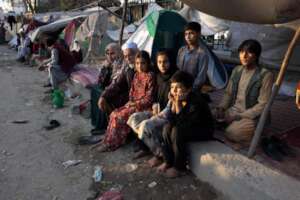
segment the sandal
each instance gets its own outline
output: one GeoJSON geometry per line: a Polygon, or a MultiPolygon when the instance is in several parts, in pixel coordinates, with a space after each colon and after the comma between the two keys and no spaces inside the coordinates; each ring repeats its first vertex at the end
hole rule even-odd
{"type": "Polygon", "coordinates": [[[49,123],[49,125],[44,127],[46,130],[51,130],[60,126],[60,123],[56,120],[51,120],[49,123]]]}

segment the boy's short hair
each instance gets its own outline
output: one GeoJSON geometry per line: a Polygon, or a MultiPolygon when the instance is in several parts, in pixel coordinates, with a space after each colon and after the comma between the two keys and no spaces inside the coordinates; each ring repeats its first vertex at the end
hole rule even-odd
{"type": "Polygon", "coordinates": [[[194,80],[193,76],[188,73],[181,71],[177,71],[171,78],[171,83],[181,83],[185,88],[189,88],[188,89],[193,87],[194,80]]]}
{"type": "Polygon", "coordinates": [[[184,27],[184,31],[191,30],[196,32],[201,33],[201,25],[197,22],[191,22],[187,23],[184,27]]]}
{"type": "Polygon", "coordinates": [[[238,50],[239,54],[241,51],[245,51],[255,54],[256,58],[256,61],[258,65],[260,55],[261,55],[262,48],[260,43],[256,40],[252,39],[248,39],[248,40],[243,41],[239,47],[238,50]]]}

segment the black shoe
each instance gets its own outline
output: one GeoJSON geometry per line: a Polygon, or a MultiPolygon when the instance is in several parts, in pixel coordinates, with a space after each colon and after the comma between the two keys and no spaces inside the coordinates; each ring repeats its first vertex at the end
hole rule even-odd
{"type": "Polygon", "coordinates": [[[101,129],[93,129],[89,132],[93,135],[101,135],[105,134],[105,131],[107,130],[101,129]]]}
{"type": "Polygon", "coordinates": [[[47,90],[43,93],[46,94],[52,94],[54,90],[52,89],[48,89],[50,90],[47,90]]]}
{"type": "Polygon", "coordinates": [[[78,144],[81,145],[90,145],[99,143],[103,138],[103,136],[97,135],[94,135],[90,136],[83,136],[78,139],[78,144]]]}
{"type": "Polygon", "coordinates": [[[270,157],[272,159],[277,161],[281,161],[283,160],[283,156],[279,151],[277,145],[273,143],[272,142],[269,138],[263,138],[261,142],[262,148],[262,149],[266,155],[270,157]]]}
{"type": "Polygon", "coordinates": [[[285,156],[292,157],[296,157],[295,151],[286,143],[282,140],[281,140],[278,138],[274,136],[271,136],[270,140],[272,143],[272,144],[276,145],[277,148],[279,152],[285,156]]]}
{"type": "Polygon", "coordinates": [[[46,130],[51,130],[60,126],[60,123],[56,120],[51,120],[49,123],[49,125],[44,127],[46,130]]]}
{"type": "Polygon", "coordinates": [[[46,88],[47,87],[51,87],[52,86],[51,83],[47,83],[42,86],[46,88]]]}

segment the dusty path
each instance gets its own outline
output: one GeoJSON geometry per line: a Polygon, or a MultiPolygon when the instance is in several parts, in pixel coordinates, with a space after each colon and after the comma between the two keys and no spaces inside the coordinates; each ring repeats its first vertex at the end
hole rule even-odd
{"type": "Polygon", "coordinates": [[[16,53],[5,46],[0,46],[0,135],[0,200],[83,200],[87,199],[112,188],[121,188],[125,199],[130,200],[166,199],[173,200],[180,199],[195,200],[199,199],[208,200],[221,198],[212,187],[199,181],[192,174],[176,179],[168,180],[147,167],[142,160],[138,161],[131,161],[132,153],[131,144],[126,146],[112,153],[101,154],[89,151],[88,147],[79,147],[76,143],[76,138],[80,135],[87,133],[90,128],[88,121],[79,116],[69,116],[69,107],[54,111],[49,103],[45,99],[44,88],[40,87],[45,81],[46,75],[34,68],[27,67],[14,61],[16,53]],[[95,164],[103,166],[103,181],[98,184],[93,184],[92,173],[95,164]],[[51,131],[47,131],[42,128],[53,117],[62,123],[61,127],[51,131]],[[61,166],[63,161],[77,159],[83,160],[82,164],[65,169],[61,166]],[[16,120],[25,120],[29,123],[19,124],[11,123],[16,120]],[[157,185],[151,188],[147,185],[155,181],[157,185]],[[131,171],[128,164],[132,165],[138,168],[131,171]]]}

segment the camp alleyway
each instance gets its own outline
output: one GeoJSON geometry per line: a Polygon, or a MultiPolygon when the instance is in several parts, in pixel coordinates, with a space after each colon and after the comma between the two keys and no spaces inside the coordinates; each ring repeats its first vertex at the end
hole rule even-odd
{"type": "Polygon", "coordinates": [[[145,165],[144,160],[132,161],[132,145],[127,145],[115,152],[102,154],[92,151],[87,147],[81,147],[76,144],[76,139],[80,136],[88,133],[91,128],[87,120],[78,115],[70,115],[70,101],[66,103],[65,108],[57,110],[53,109],[49,100],[44,93],[43,84],[46,80],[47,74],[19,63],[15,62],[16,52],[1,44],[0,49],[0,92],[1,96],[0,109],[0,200],[80,200],[93,199],[104,192],[112,189],[120,190],[125,200],[148,200],[152,199],[175,200],[179,199],[194,200],[201,199],[205,200],[224,199],[211,186],[198,180],[192,174],[179,178],[171,180],[162,177],[145,165]],[[94,183],[93,176],[95,164],[102,166],[103,177],[100,183],[94,183]],[[60,122],[61,126],[48,132],[43,128],[53,118],[60,122]],[[65,169],[61,163],[70,160],[83,160],[80,164],[65,169]]]}

